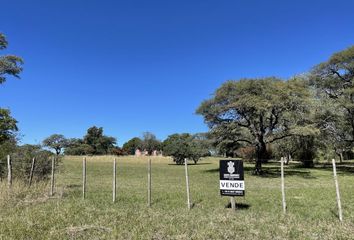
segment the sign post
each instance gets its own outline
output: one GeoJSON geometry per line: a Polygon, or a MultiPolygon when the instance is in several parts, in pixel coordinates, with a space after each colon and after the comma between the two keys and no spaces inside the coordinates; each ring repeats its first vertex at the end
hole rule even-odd
{"type": "Polygon", "coordinates": [[[241,160],[220,160],[220,194],[223,196],[230,196],[231,198],[231,206],[234,211],[236,207],[236,205],[234,197],[237,196],[244,196],[245,194],[244,174],[243,167],[243,161],[241,160]]]}

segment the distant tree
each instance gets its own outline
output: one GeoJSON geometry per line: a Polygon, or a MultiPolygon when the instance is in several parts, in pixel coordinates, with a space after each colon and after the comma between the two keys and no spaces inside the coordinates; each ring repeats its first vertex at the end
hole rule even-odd
{"type": "Polygon", "coordinates": [[[114,146],[116,147],[111,148],[109,152],[109,154],[119,156],[125,155],[125,153],[120,147],[114,146]]]}
{"type": "Polygon", "coordinates": [[[213,147],[212,141],[213,141],[208,133],[197,133],[193,135],[192,134],[192,139],[195,143],[194,145],[197,151],[199,151],[199,155],[202,157],[212,156],[211,155],[211,153],[215,151],[213,147]]]}
{"type": "MultiPolygon", "coordinates": [[[[22,69],[23,60],[19,57],[14,55],[7,55],[3,56],[0,56],[0,84],[4,83],[6,80],[6,76],[10,75],[19,78],[19,74],[21,73],[22,69]]],[[[0,50],[3,50],[7,48],[8,43],[4,34],[0,32],[0,50]]]]}
{"type": "Polygon", "coordinates": [[[52,149],[55,150],[57,156],[58,155],[59,155],[66,146],[67,148],[68,142],[68,140],[61,134],[53,134],[42,141],[44,146],[52,149]]]}
{"type": "Polygon", "coordinates": [[[154,150],[161,150],[161,143],[156,137],[153,133],[148,132],[144,132],[143,135],[141,148],[143,149],[141,150],[146,150],[150,156],[152,154],[154,150]]]}
{"type": "Polygon", "coordinates": [[[141,150],[143,141],[139,138],[138,137],[134,137],[127,142],[123,144],[122,150],[128,154],[130,155],[134,155],[137,148],[141,150]]]}
{"type": "Polygon", "coordinates": [[[319,146],[316,141],[315,135],[303,136],[299,136],[295,135],[280,141],[278,141],[273,144],[273,153],[275,158],[280,159],[281,157],[285,157],[285,164],[288,164],[290,160],[294,160],[298,161],[302,163],[304,167],[313,167],[314,163],[313,161],[316,156],[317,150],[319,146]]]}
{"type": "Polygon", "coordinates": [[[183,164],[186,159],[193,160],[195,164],[198,162],[201,157],[206,155],[207,149],[204,149],[200,141],[193,136],[187,133],[181,134],[173,134],[169,136],[163,143],[163,151],[164,155],[168,156],[172,156],[173,160],[177,164],[183,164]]]}
{"type": "Polygon", "coordinates": [[[66,148],[65,149],[65,154],[68,155],[92,155],[94,154],[94,150],[90,145],[83,143],[85,142],[81,139],[73,138],[72,139],[68,139],[68,143],[66,148]]]}
{"type": "MultiPolygon", "coordinates": [[[[307,117],[311,106],[310,95],[306,82],[301,79],[295,79],[284,81],[274,78],[265,78],[263,79],[244,79],[237,81],[229,81],[225,83],[219,88],[211,99],[204,101],[197,110],[197,113],[202,115],[212,131],[219,128],[226,128],[233,132],[231,136],[235,142],[242,142],[255,147],[256,151],[256,158],[255,173],[259,175],[262,171],[262,160],[268,158],[266,145],[293,135],[307,135],[312,134],[316,131],[307,117]]],[[[228,132],[224,131],[225,137],[230,137],[228,132]]]]}
{"type": "Polygon", "coordinates": [[[93,154],[101,155],[102,154],[108,154],[110,150],[110,149],[114,148],[116,143],[116,139],[113,137],[111,137],[103,135],[103,128],[101,127],[99,128],[95,126],[93,126],[87,130],[87,134],[84,137],[83,142],[93,148],[93,154]]]}

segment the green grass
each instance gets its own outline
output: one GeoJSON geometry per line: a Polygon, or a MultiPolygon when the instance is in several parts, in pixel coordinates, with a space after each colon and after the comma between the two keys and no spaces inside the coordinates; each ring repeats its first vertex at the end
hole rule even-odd
{"type": "Polygon", "coordinates": [[[56,195],[52,198],[48,197],[49,183],[37,183],[31,190],[16,181],[10,192],[3,181],[0,186],[0,239],[213,239],[354,239],[354,162],[339,167],[338,176],[342,200],[344,221],[340,223],[338,219],[334,183],[330,165],[311,169],[298,168],[296,164],[288,165],[285,174],[287,207],[287,215],[282,215],[279,163],[269,163],[264,165],[267,174],[263,177],[251,176],[253,165],[245,164],[246,197],[235,199],[240,208],[234,212],[225,207],[230,199],[219,195],[219,185],[218,158],[203,159],[198,165],[189,165],[191,196],[194,207],[189,211],[187,207],[184,170],[184,166],[177,166],[168,158],[152,158],[152,208],[147,208],[147,158],[123,157],[117,159],[118,187],[116,204],[112,202],[112,157],[87,157],[87,197],[84,201],[81,195],[82,157],[65,157],[57,174],[56,185],[56,195]]]}

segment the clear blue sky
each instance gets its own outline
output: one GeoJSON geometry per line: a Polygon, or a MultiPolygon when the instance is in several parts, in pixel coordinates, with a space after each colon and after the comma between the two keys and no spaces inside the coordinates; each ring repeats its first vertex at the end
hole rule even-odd
{"type": "Polygon", "coordinates": [[[7,37],[10,44],[8,50],[0,53],[12,53],[23,57],[26,63],[20,80],[10,78],[0,89],[0,106],[10,108],[14,117],[18,120],[23,143],[38,143],[51,134],[60,133],[68,137],[82,137],[90,126],[96,125],[104,128],[105,134],[117,137],[120,146],[126,141],[147,131],[154,132],[161,141],[171,133],[192,132],[203,132],[207,130],[202,118],[194,113],[201,101],[210,97],[214,90],[227,80],[248,77],[276,76],[285,78],[308,71],[314,65],[327,59],[332,53],[346,48],[354,44],[354,1],[319,1],[250,0],[152,1],[57,0],[53,1],[1,0],[0,29],[7,37]]]}

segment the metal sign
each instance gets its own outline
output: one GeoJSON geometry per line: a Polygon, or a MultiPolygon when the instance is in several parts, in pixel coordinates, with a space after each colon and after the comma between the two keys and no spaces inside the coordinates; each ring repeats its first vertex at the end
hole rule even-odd
{"type": "Polygon", "coordinates": [[[244,174],[243,167],[243,161],[241,160],[220,160],[220,194],[224,196],[244,196],[245,194],[244,174]]]}

